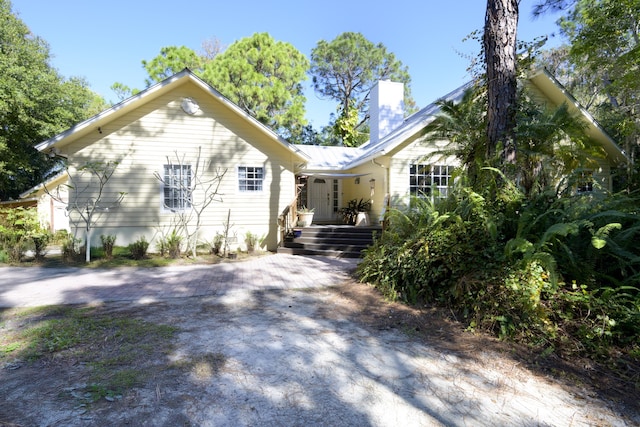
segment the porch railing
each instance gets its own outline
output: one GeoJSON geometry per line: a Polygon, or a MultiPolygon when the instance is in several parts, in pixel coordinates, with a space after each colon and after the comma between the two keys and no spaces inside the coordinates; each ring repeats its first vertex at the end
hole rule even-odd
{"type": "Polygon", "coordinates": [[[278,218],[278,224],[280,232],[280,241],[279,245],[282,246],[287,235],[293,232],[292,231],[297,222],[297,208],[298,198],[296,197],[283,211],[278,218]]]}

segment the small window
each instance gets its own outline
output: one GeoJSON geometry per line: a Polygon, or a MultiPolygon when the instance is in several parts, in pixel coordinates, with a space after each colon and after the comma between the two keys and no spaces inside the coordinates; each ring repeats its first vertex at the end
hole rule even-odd
{"type": "Polygon", "coordinates": [[[409,187],[410,195],[420,198],[432,198],[435,194],[439,198],[444,198],[447,196],[453,170],[453,166],[439,165],[411,164],[409,174],[409,187]]]}
{"type": "Polygon", "coordinates": [[[164,165],[164,179],[163,204],[166,209],[175,210],[183,210],[191,207],[191,165],[164,165]]]}
{"type": "Polygon", "coordinates": [[[594,182],[593,177],[593,173],[590,171],[584,171],[580,173],[577,184],[577,193],[580,194],[593,192],[593,186],[594,182]]]}
{"type": "Polygon", "coordinates": [[[239,191],[243,192],[259,192],[263,191],[264,171],[264,167],[259,167],[240,166],[238,169],[239,191]]]}

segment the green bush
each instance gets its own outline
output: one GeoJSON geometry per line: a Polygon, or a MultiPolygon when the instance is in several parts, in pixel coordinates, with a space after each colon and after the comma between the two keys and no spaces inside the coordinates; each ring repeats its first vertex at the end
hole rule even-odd
{"type": "Polygon", "coordinates": [[[166,249],[168,253],[170,258],[179,258],[181,254],[181,249],[183,237],[174,229],[171,234],[166,238],[166,249]]]}
{"type": "Polygon", "coordinates": [[[0,210],[0,248],[6,255],[9,262],[20,262],[27,250],[32,249],[37,260],[43,259],[46,250],[46,247],[50,240],[50,233],[45,229],[40,226],[36,210],[32,209],[25,209],[20,207],[0,210]]]}
{"type": "Polygon", "coordinates": [[[73,235],[69,234],[66,240],[62,242],[62,257],[63,261],[68,262],[73,262],[82,259],[83,253],[85,249],[81,244],[83,240],[75,238],[73,235]]]}
{"type": "Polygon", "coordinates": [[[250,253],[255,252],[256,247],[262,242],[263,238],[262,238],[256,234],[251,233],[253,232],[248,231],[245,235],[245,243],[247,247],[247,251],[250,253]]]}
{"type": "Polygon", "coordinates": [[[224,235],[218,232],[217,231],[209,245],[211,254],[215,255],[219,255],[222,248],[222,246],[224,242],[224,235]]]}
{"type": "Polygon", "coordinates": [[[133,259],[138,260],[145,259],[149,245],[144,236],[141,236],[138,240],[133,243],[129,245],[129,250],[133,259]]]}
{"type": "Polygon", "coordinates": [[[116,239],[116,235],[101,235],[100,237],[104,254],[104,256],[108,259],[112,259],[113,257],[113,250],[115,243],[116,239]]]}
{"type": "Polygon", "coordinates": [[[386,297],[412,303],[432,303],[447,307],[467,322],[469,328],[489,331],[505,339],[515,339],[550,351],[569,352],[598,357],[608,355],[612,347],[626,348],[629,352],[638,351],[637,344],[640,340],[640,244],[640,218],[637,211],[640,198],[627,195],[564,197],[541,193],[527,198],[505,185],[506,190],[479,194],[467,188],[454,188],[447,199],[433,202],[414,200],[407,211],[389,211],[389,225],[366,252],[358,268],[359,279],[375,284],[386,297]]]}

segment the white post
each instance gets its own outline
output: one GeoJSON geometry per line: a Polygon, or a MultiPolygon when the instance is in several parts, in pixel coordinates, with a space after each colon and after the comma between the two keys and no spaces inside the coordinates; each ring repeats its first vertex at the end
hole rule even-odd
{"type": "Polygon", "coordinates": [[[87,215],[86,230],[85,257],[85,262],[88,263],[90,262],[90,246],[91,230],[90,225],[91,227],[91,215],[89,206],[87,206],[87,215]]]}

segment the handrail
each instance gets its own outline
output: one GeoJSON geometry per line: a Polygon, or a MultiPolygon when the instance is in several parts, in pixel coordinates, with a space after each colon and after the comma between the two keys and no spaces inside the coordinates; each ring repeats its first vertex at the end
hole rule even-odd
{"type": "Polygon", "coordinates": [[[279,245],[282,246],[287,236],[292,233],[293,228],[297,221],[297,205],[298,199],[297,194],[294,199],[283,211],[278,217],[278,225],[280,229],[280,240],[279,245]]]}

